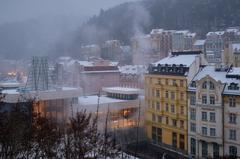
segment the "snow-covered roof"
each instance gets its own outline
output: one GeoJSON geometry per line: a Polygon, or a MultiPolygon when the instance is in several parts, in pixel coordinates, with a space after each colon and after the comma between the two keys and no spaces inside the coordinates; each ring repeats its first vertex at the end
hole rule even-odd
{"type": "Polygon", "coordinates": [[[204,45],[206,40],[196,40],[194,44],[196,46],[204,45]]]}
{"type": "Polygon", "coordinates": [[[180,34],[185,34],[189,33],[189,30],[178,30],[176,31],[175,32],[175,33],[180,34]]]}
{"type": "Polygon", "coordinates": [[[195,37],[196,35],[196,33],[190,33],[190,32],[186,34],[186,36],[191,37],[195,37]]]}
{"type": "Polygon", "coordinates": [[[153,63],[156,67],[159,64],[163,64],[174,65],[172,64],[179,65],[181,64],[188,67],[195,61],[197,55],[179,55],[173,56],[171,55],[155,63],[153,63]]]}
{"type": "Polygon", "coordinates": [[[232,48],[234,52],[239,52],[240,50],[240,43],[234,43],[233,45],[232,43],[232,48]]]}
{"type": "Polygon", "coordinates": [[[206,76],[208,75],[213,78],[213,79],[217,81],[221,81],[221,83],[228,83],[236,81],[235,79],[227,78],[226,79],[227,71],[215,71],[215,66],[210,65],[205,67],[194,77],[193,81],[200,80],[206,76]]]}
{"type": "Polygon", "coordinates": [[[239,31],[239,29],[237,28],[231,27],[233,28],[228,28],[227,27],[226,32],[234,32],[235,33],[239,31]]]}
{"type": "Polygon", "coordinates": [[[231,70],[226,74],[231,75],[240,75],[240,67],[232,67],[231,70]]]}
{"type": "Polygon", "coordinates": [[[119,69],[121,73],[126,74],[142,74],[147,73],[147,67],[144,65],[126,65],[124,66],[120,66],[119,69]]]}
{"type": "MultiPolygon", "coordinates": [[[[98,103],[98,96],[96,95],[92,96],[83,96],[78,98],[79,104],[82,105],[97,105],[98,103]]],[[[100,96],[99,103],[100,104],[114,103],[125,102],[127,101],[125,100],[124,100],[112,98],[105,96],[100,96]]]]}
{"type": "Polygon", "coordinates": [[[140,94],[141,90],[136,88],[121,87],[103,87],[102,90],[109,93],[113,93],[124,94],[140,94]]]}
{"type": "Polygon", "coordinates": [[[163,32],[165,30],[161,29],[152,29],[152,30],[150,34],[159,34],[163,32]]]}
{"type": "Polygon", "coordinates": [[[207,36],[215,35],[219,35],[220,36],[224,34],[226,32],[222,31],[218,31],[214,32],[209,32],[208,31],[207,36]]]}

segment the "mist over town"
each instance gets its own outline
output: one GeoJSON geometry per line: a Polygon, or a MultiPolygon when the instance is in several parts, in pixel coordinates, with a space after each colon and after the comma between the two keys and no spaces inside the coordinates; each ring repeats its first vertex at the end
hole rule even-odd
{"type": "Polygon", "coordinates": [[[0,5],[0,158],[43,158],[86,159],[191,159],[195,158],[234,159],[240,158],[240,56],[240,0],[234,0],[122,0],[91,0],[87,1],[79,0],[33,0],[1,0],[0,5]]]}

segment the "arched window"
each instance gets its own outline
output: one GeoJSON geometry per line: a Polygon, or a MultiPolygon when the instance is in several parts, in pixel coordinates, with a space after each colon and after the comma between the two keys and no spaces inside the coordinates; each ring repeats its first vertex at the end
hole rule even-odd
{"type": "Polygon", "coordinates": [[[210,81],[210,90],[214,90],[215,88],[214,83],[210,81]]]}
{"type": "Polygon", "coordinates": [[[202,87],[202,89],[207,89],[207,82],[205,82],[207,81],[203,82],[202,87]]]}

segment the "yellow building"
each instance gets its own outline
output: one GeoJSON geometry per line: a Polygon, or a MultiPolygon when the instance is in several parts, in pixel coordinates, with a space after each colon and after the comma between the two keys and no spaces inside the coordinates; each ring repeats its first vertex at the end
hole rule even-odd
{"type": "Polygon", "coordinates": [[[147,106],[145,116],[145,120],[147,135],[152,142],[161,146],[168,147],[183,153],[187,153],[188,145],[188,116],[187,93],[187,88],[189,83],[199,69],[200,64],[202,64],[202,54],[199,52],[175,52],[168,57],[163,59],[156,63],[150,65],[149,69],[149,73],[145,77],[145,102],[147,106]]]}

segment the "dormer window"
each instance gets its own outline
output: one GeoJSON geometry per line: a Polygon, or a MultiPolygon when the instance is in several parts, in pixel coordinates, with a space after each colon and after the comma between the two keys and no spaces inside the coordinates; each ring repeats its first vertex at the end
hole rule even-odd
{"type": "Polygon", "coordinates": [[[237,83],[230,83],[230,85],[228,87],[229,90],[239,90],[239,87],[237,83]]]}
{"type": "Polygon", "coordinates": [[[214,90],[215,88],[214,83],[210,81],[210,90],[214,90]]]}
{"type": "Polygon", "coordinates": [[[205,82],[207,81],[203,82],[202,87],[202,89],[207,89],[207,82],[205,82]]]}

